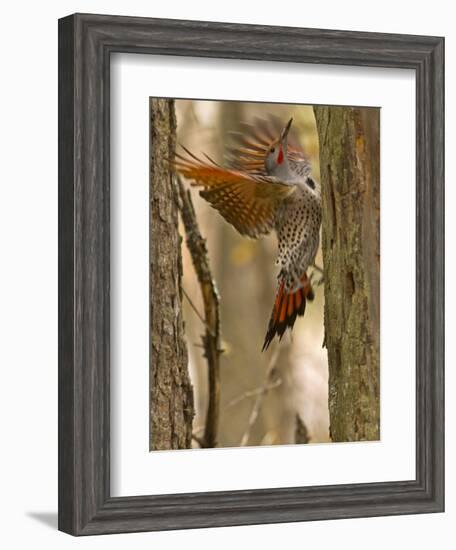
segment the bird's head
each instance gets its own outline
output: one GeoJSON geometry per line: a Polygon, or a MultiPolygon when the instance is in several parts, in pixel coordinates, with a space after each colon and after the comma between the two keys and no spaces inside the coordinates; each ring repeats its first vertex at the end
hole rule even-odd
{"type": "Polygon", "coordinates": [[[266,153],[265,160],[265,170],[269,175],[279,177],[288,172],[287,143],[287,138],[293,119],[291,118],[282,130],[279,138],[271,143],[266,153]]]}

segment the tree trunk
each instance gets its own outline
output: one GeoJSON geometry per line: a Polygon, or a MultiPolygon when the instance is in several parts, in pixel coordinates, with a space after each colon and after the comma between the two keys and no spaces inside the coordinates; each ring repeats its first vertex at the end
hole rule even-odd
{"type": "Polygon", "coordinates": [[[194,413],[193,392],[188,373],[188,359],[183,326],[181,277],[182,279],[181,240],[178,230],[178,199],[177,192],[167,160],[174,157],[176,124],[173,100],[151,99],[150,104],[150,318],[150,450],[190,448],[192,437],[192,422],[194,413]]]}
{"type": "Polygon", "coordinates": [[[320,143],[320,155],[323,215],[322,226],[322,240],[325,286],[325,340],[328,351],[330,430],[332,441],[378,440],[380,435],[379,379],[379,365],[380,298],[379,287],[380,264],[379,129],[379,109],[368,108],[314,107],[320,143]]]}

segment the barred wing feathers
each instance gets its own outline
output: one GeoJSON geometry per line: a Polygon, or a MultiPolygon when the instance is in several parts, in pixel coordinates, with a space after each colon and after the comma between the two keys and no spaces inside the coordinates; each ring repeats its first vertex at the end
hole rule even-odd
{"type": "Polygon", "coordinates": [[[217,209],[227,222],[234,226],[239,233],[256,239],[261,235],[268,234],[273,228],[276,209],[279,203],[293,192],[294,188],[286,185],[273,178],[253,174],[243,171],[222,167],[207,157],[207,161],[200,159],[184,148],[189,157],[189,159],[177,153],[174,163],[175,169],[183,176],[190,181],[192,186],[203,187],[199,194],[216,209],[217,209]]]}

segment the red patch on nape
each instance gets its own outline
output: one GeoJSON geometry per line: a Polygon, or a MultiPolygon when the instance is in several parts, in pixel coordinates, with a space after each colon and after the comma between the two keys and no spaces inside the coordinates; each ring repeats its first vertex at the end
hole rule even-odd
{"type": "Polygon", "coordinates": [[[277,161],[279,163],[277,164],[282,164],[284,160],[284,158],[283,149],[281,145],[280,148],[277,161]]]}

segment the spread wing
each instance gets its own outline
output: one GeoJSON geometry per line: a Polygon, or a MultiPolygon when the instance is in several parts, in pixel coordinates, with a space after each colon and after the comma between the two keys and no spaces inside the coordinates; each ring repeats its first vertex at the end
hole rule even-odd
{"type": "MultiPolygon", "coordinates": [[[[246,123],[241,123],[241,132],[231,132],[232,144],[227,150],[227,159],[230,165],[235,169],[259,175],[266,175],[264,164],[265,155],[271,144],[276,141],[284,126],[284,120],[270,114],[267,119],[256,117],[252,124],[246,123]]],[[[288,135],[288,158],[293,161],[300,162],[309,162],[300,143],[295,127],[292,125],[288,135]]]]}
{"type": "Polygon", "coordinates": [[[203,187],[199,194],[219,211],[226,221],[233,225],[239,233],[254,238],[269,233],[273,227],[276,208],[281,201],[291,194],[295,189],[269,177],[254,174],[220,166],[208,157],[206,161],[200,159],[184,148],[189,158],[177,154],[173,165],[180,174],[190,181],[192,186],[203,187]]]}

